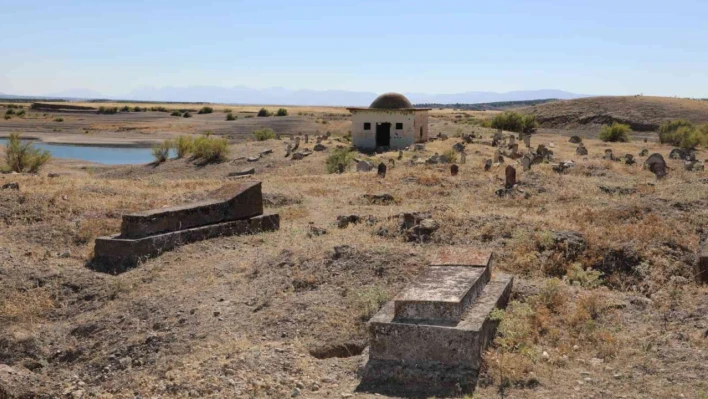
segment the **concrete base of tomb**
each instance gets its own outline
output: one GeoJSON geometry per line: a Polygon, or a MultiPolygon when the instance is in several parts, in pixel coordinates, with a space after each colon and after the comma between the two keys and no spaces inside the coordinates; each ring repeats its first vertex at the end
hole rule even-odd
{"type": "Polygon", "coordinates": [[[442,323],[438,320],[397,321],[395,311],[395,300],[388,303],[371,319],[369,326],[370,337],[369,360],[363,371],[362,382],[359,388],[363,391],[386,393],[395,392],[399,395],[417,397],[419,393],[424,397],[432,396],[450,396],[473,392],[483,352],[494,337],[498,323],[488,317],[494,308],[503,308],[508,304],[514,277],[499,273],[495,273],[476,299],[465,311],[460,321],[455,323],[442,323]]]}
{"type": "Polygon", "coordinates": [[[135,239],[123,238],[119,235],[97,238],[95,243],[94,258],[89,266],[94,270],[114,274],[125,272],[139,263],[182,245],[221,236],[254,234],[278,230],[280,222],[279,215],[275,214],[257,216],[249,219],[224,222],[135,239]]]}

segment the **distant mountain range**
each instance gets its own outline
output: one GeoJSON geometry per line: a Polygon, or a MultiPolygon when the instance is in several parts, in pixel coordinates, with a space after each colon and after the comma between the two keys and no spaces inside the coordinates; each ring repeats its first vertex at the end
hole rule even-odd
{"type": "MultiPolygon", "coordinates": [[[[255,89],[246,87],[191,86],[184,87],[141,88],[121,96],[105,96],[100,93],[86,89],[72,89],[40,96],[28,96],[32,97],[75,99],[102,99],[183,102],[206,102],[236,104],[291,105],[368,106],[380,93],[337,90],[318,91],[314,90],[293,90],[282,88],[255,89]]],[[[524,101],[540,99],[575,99],[589,96],[558,90],[529,90],[502,93],[494,92],[467,92],[448,94],[404,93],[413,104],[433,103],[444,104],[470,104],[509,101],[524,101]]],[[[26,96],[0,94],[0,98],[14,98],[26,96]]]]}

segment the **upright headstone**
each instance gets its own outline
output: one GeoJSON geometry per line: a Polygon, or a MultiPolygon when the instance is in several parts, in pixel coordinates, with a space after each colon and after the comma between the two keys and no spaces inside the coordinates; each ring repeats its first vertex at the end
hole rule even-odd
{"type": "Polygon", "coordinates": [[[459,169],[458,165],[454,164],[452,164],[450,168],[451,174],[451,176],[457,176],[459,171],[459,169]]]}
{"type": "Polygon", "coordinates": [[[346,166],[342,163],[339,163],[338,166],[338,173],[340,174],[344,173],[345,167],[346,166]]]}
{"type": "Polygon", "coordinates": [[[402,160],[403,156],[403,151],[401,150],[399,150],[398,155],[398,159],[399,161],[402,160]]]}
{"type": "Polygon", "coordinates": [[[504,163],[504,158],[500,151],[498,150],[496,150],[494,154],[494,162],[503,163],[504,163]]]}
{"type": "Polygon", "coordinates": [[[299,147],[300,142],[300,138],[299,136],[295,138],[295,144],[292,149],[292,151],[296,151],[299,147]]]}
{"type": "Polygon", "coordinates": [[[615,160],[612,149],[606,149],[604,153],[603,159],[608,160],[615,160]]]}
{"type": "Polygon", "coordinates": [[[527,134],[523,136],[523,140],[525,145],[527,148],[531,148],[531,143],[530,138],[531,140],[531,135],[529,134],[527,134]]]}
{"type": "Polygon", "coordinates": [[[510,165],[509,164],[506,168],[505,173],[505,188],[508,190],[513,188],[516,184],[516,172],[515,168],[510,165]]]}
{"type": "Polygon", "coordinates": [[[286,153],[285,157],[287,157],[291,155],[293,149],[291,144],[288,144],[286,148],[286,153]]]}
{"type": "Polygon", "coordinates": [[[509,139],[508,148],[512,148],[512,146],[516,145],[516,140],[514,136],[510,136],[509,139]]]}
{"type": "Polygon", "coordinates": [[[380,178],[385,178],[387,170],[387,168],[386,166],[383,162],[378,165],[378,169],[377,173],[380,178]]]}
{"type": "Polygon", "coordinates": [[[488,159],[485,162],[484,166],[484,170],[487,171],[489,171],[492,166],[492,160],[488,159]]]}
{"type": "Polygon", "coordinates": [[[460,153],[460,163],[462,164],[466,164],[466,151],[465,153],[464,151],[460,153]]]}
{"type": "Polygon", "coordinates": [[[639,154],[639,156],[647,156],[648,154],[648,149],[642,149],[639,154]]]}
{"type": "Polygon", "coordinates": [[[307,134],[305,134],[305,142],[306,144],[309,143],[309,135],[307,134]]]}
{"type": "Polygon", "coordinates": [[[522,158],[522,162],[523,170],[525,171],[529,171],[531,168],[532,161],[530,157],[529,156],[525,156],[522,158]]]}
{"type": "Polygon", "coordinates": [[[649,169],[653,173],[654,173],[657,179],[663,179],[667,174],[667,167],[664,159],[662,155],[658,153],[653,153],[645,162],[645,168],[649,169]]]}
{"type": "Polygon", "coordinates": [[[499,131],[498,131],[498,132],[494,134],[492,141],[492,146],[496,146],[500,145],[502,140],[503,140],[503,136],[500,129],[499,131]]]}

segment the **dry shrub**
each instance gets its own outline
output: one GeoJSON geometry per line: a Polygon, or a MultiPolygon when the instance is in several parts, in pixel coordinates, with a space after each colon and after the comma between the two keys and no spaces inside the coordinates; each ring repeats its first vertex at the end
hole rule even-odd
{"type": "Polygon", "coordinates": [[[115,231],[119,230],[120,225],[120,221],[116,219],[111,219],[104,218],[100,219],[89,219],[83,220],[75,234],[74,241],[75,245],[85,245],[91,243],[96,237],[107,235],[115,231]]]}
{"type": "Polygon", "coordinates": [[[567,287],[560,279],[553,278],[546,281],[544,285],[539,292],[534,301],[537,305],[545,307],[550,311],[554,313],[560,312],[566,305],[569,299],[567,287]]]}
{"type": "Polygon", "coordinates": [[[368,320],[375,315],[375,313],[389,300],[390,295],[384,287],[378,286],[371,286],[363,289],[356,294],[354,306],[361,320],[368,320]]]}

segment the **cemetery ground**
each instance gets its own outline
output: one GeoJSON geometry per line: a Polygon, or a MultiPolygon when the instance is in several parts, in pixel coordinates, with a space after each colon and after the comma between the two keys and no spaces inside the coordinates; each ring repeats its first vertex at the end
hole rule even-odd
{"type": "MultiPolygon", "coordinates": [[[[475,398],[708,398],[708,287],[697,285],[693,278],[700,238],[708,233],[708,173],[684,171],[683,162],[667,158],[671,147],[654,142],[606,143],[584,138],[589,156],[578,156],[567,136],[545,133],[532,135],[532,147],[542,143],[554,151],[554,160],[573,160],[577,164],[559,175],[550,164],[534,165],[528,172],[510,158],[484,172],[483,164],[497,149],[489,144],[494,131],[453,123],[454,114],[431,121],[431,132],[476,131],[485,137],[466,146],[467,157],[457,176],[450,176],[450,165],[406,165],[412,157],[446,153],[460,138],[428,142],[424,151],[391,152],[367,157],[390,165],[385,178],[350,167],[342,174],[327,174],[324,162],[338,145],[348,145],[338,134],[323,142],[327,149],[296,161],[284,157],[287,139],[233,144],[228,161],[199,167],[187,159],[171,160],[157,166],[93,167],[54,159],[37,175],[0,175],[0,184],[19,182],[19,188],[0,191],[0,362],[32,375],[35,390],[72,398],[241,397],[371,398],[375,395],[356,392],[367,343],[366,320],[424,269],[437,250],[451,245],[493,251],[495,269],[515,275],[512,302],[503,316],[496,342],[486,351],[475,398]],[[118,232],[123,213],[190,203],[202,199],[229,181],[262,181],[266,210],[281,214],[281,230],[252,236],[224,237],[183,246],[116,276],[89,270],[95,237],[118,232]],[[399,214],[415,212],[436,224],[429,236],[416,236],[400,229],[399,214]],[[667,178],[658,180],[641,166],[646,157],[637,155],[645,148],[662,154],[671,168],[667,178]],[[519,190],[513,196],[497,197],[507,164],[516,166],[519,190]],[[634,154],[636,165],[601,159],[607,147],[617,156],[634,154]],[[339,227],[337,217],[358,215],[362,222],[339,227]],[[364,195],[389,193],[394,200],[371,203],[364,195]],[[226,176],[253,166],[256,174],[235,179],[226,176]],[[268,149],[274,150],[253,163],[244,159],[268,149]]],[[[697,158],[708,158],[704,149],[697,158]]]]}

